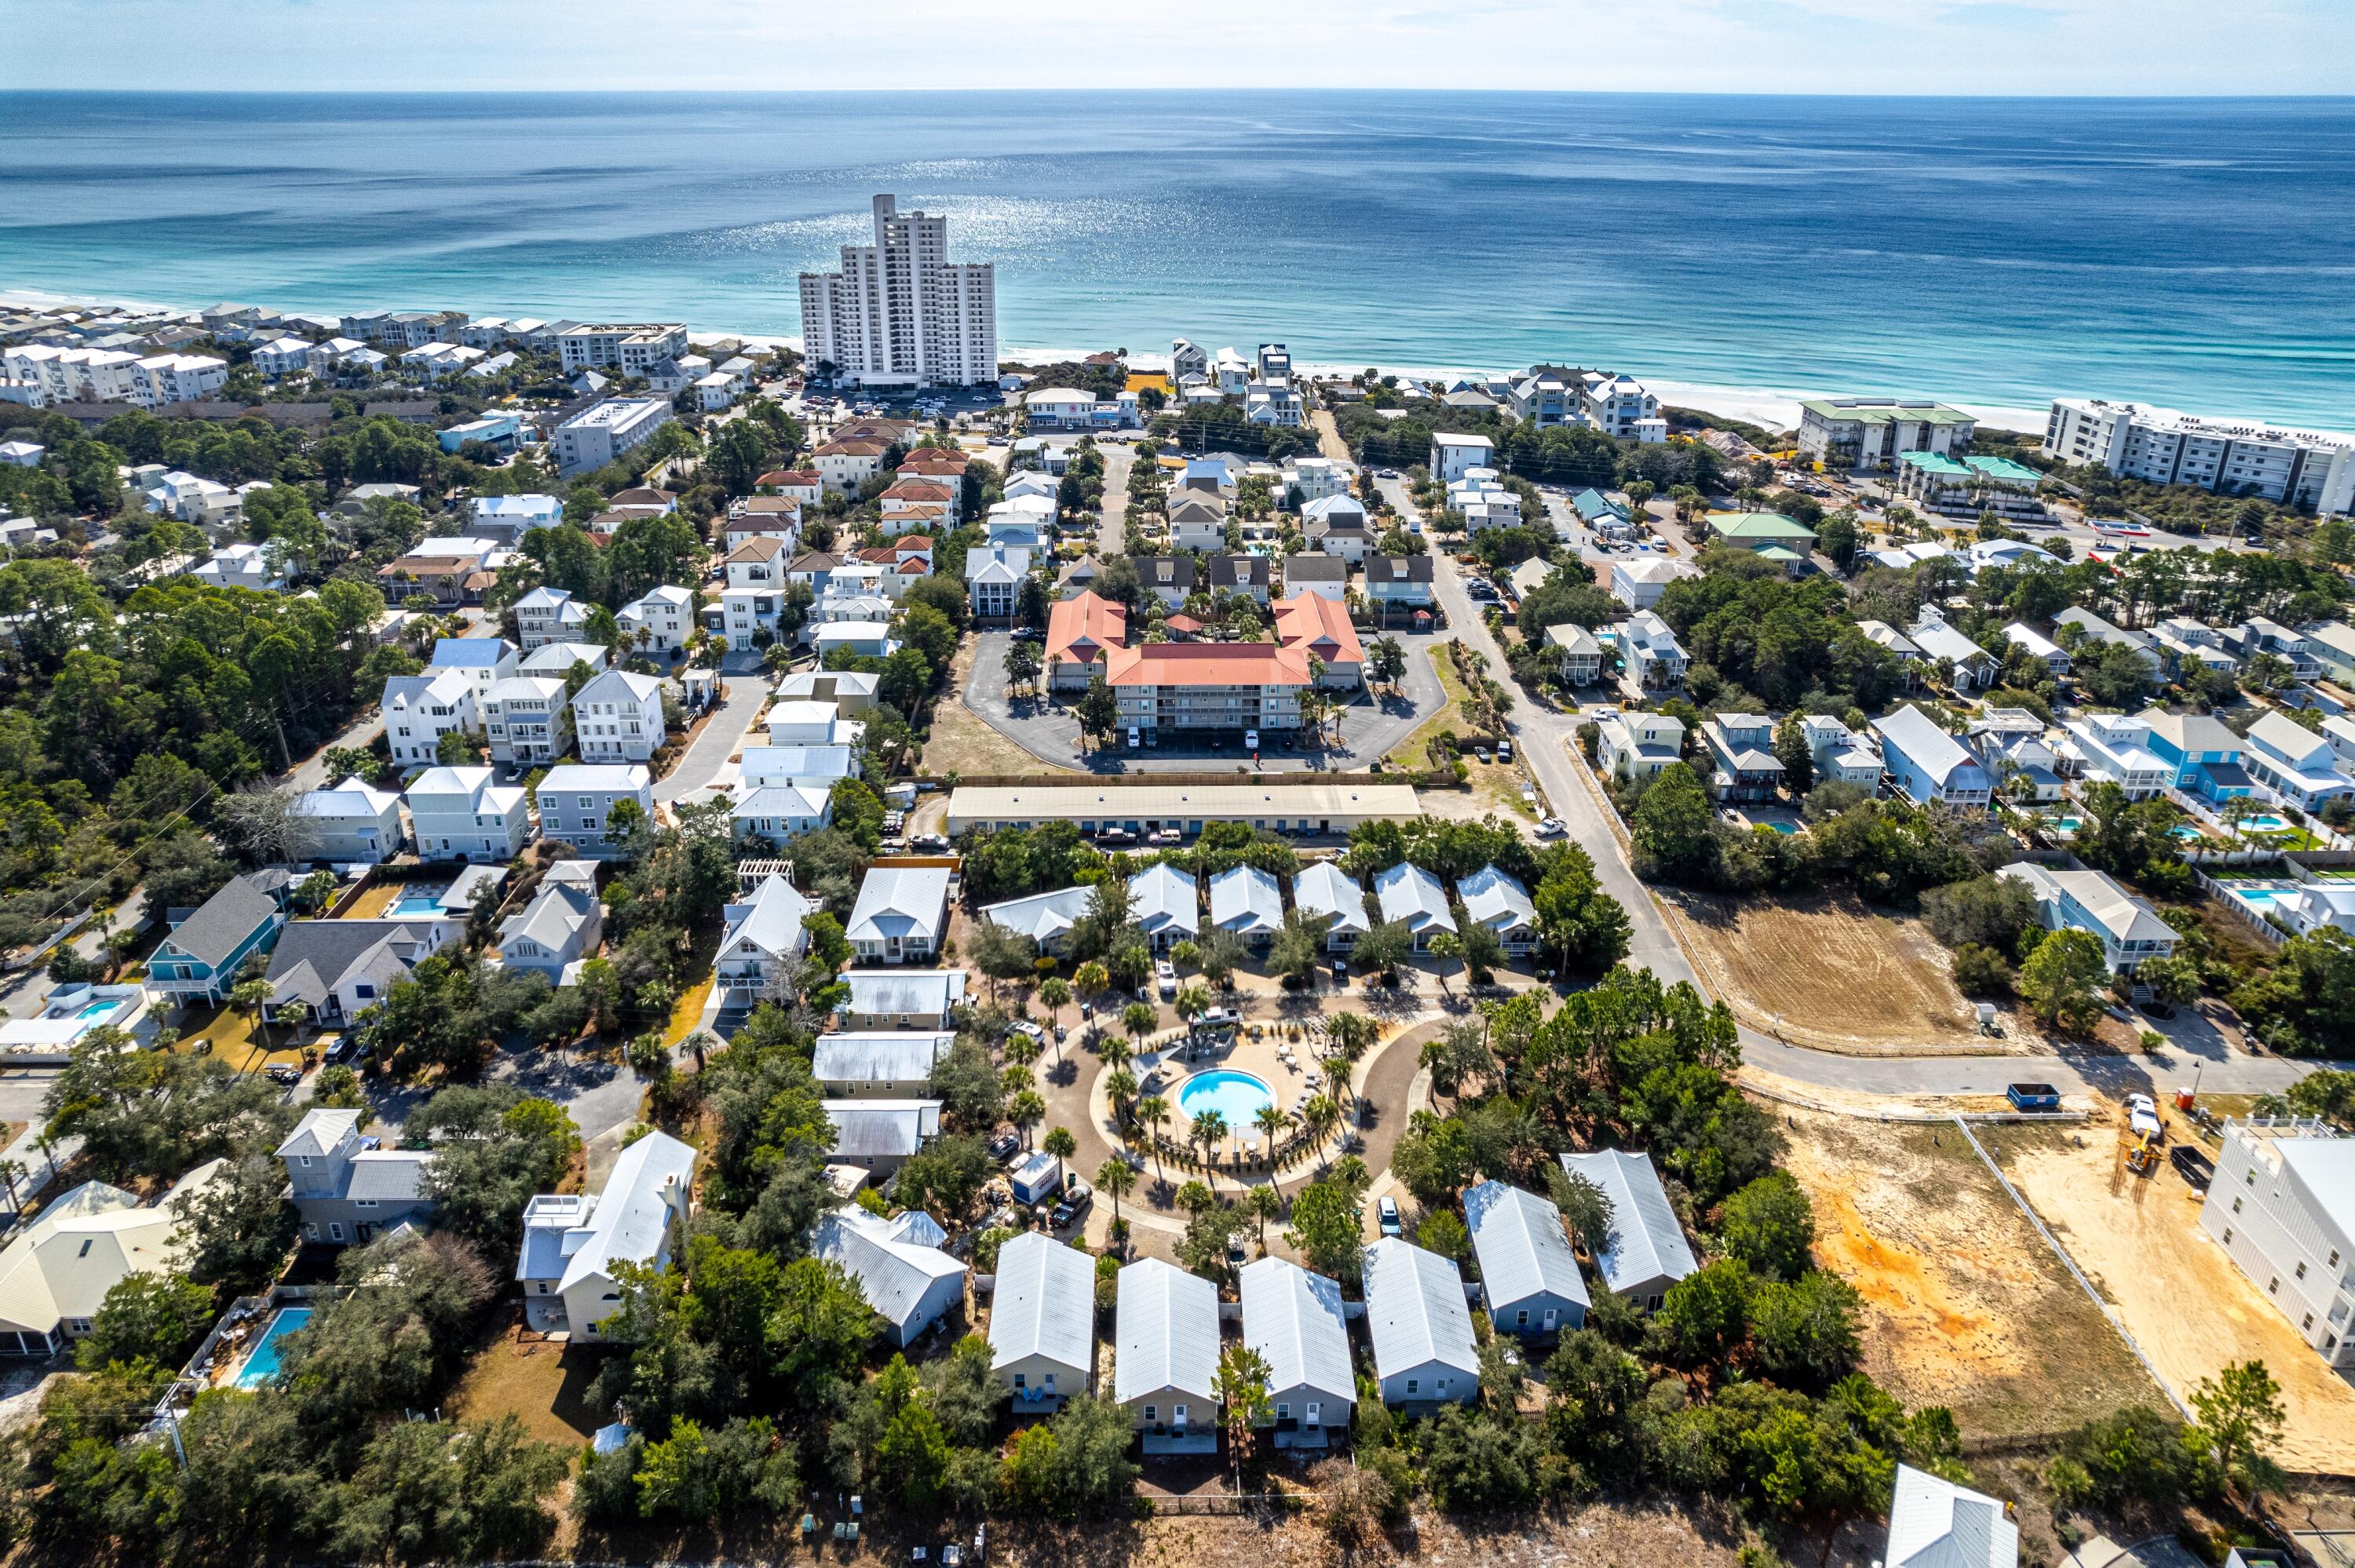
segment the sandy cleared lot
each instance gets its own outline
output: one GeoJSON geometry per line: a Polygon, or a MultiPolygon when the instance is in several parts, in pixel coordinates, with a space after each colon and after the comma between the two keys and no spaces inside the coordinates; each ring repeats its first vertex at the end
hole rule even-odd
{"type": "Polygon", "coordinates": [[[1790,1118],[1787,1166],[1816,1205],[1817,1263],[1847,1278],[1865,1300],[1860,1330],[1864,1369],[1910,1406],[1945,1404],[1969,1437],[2009,1437],[2057,1433],[2127,1402],[2162,1403],[2163,1396],[1953,1125],[1881,1123],[1772,1107],[1790,1118]]]}
{"type": "Polygon", "coordinates": [[[1921,1054],[1944,1050],[1977,1053],[2006,1049],[2005,1043],[1979,1035],[1975,1011],[1952,982],[1947,955],[1918,919],[1881,915],[1850,895],[1786,901],[1732,900],[1682,894],[1672,900],[1689,945],[1716,991],[1747,1024],[1799,1044],[1840,1050],[1921,1054]]]}
{"type": "Polygon", "coordinates": [[[922,755],[922,770],[937,778],[953,772],[969,774],[1028,774],[1069,771],[1077,779],[1086,776],[1072,769],[1058,769],[1015,744],[964,704],[964,690],[970,679],[977,643],[970,632],[962,638],[933,709],[929,737],[922,755]]]}
{"type": "Polygon", "coordinates": [[[2057,1128],[1996,1128],[1987,1144],[2009,1175],[2109,1301],[2169,1385],[2186,1398],[2196,1383],[2234,1360],[2262,1359],[2282,1387],[2290,1427],[2278,1460],[2293,1469],[2355,1474],[2355,1388],[2331,1372],[2199,1225],[2200,1201],[2166,1163],[2147,1179],[2126,1172],[2115,1130],[2095,1124],[2083,1130],[2083,1142],[2057,1128]]]}

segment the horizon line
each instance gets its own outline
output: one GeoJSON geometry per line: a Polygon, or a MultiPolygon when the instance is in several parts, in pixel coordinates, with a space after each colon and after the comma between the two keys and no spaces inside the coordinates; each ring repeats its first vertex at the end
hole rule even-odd
{"type": "MultiPolygon", "coordinates": [[[[1241,83],[1208,90],[1177,82],[1167,86],[1029,86],[1018,87],[905,86],[809,90],[741,87],[510,88],[503,86],[369,87],[323,89],[187,88],[179,86],[0,87],[0,97],[139,97],[210,99],[300,99],[437,97],[497,97],[512,99],[709,97],[814,99],[907,96],[1017,97],[1046,94],[1125,97],[1183,94],[1195,99],[1259,94],[1275,86],[1241,83]]],[[[1363,87],[1283,87],[1288,97],[1325,96],[1681,98],[1724,100],[1817,100],[1899,102],[2115,102],[2181,103],[2259,102],[2355,103],[2355,93],[2232,91],[2174,93],[2112,91],[1953,93],[1653,89],[1437,87],[1380,85],[1363,87]]]]}

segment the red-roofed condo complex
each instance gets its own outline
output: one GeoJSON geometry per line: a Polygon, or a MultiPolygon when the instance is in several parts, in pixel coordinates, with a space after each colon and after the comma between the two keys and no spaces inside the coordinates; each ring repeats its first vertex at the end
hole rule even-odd
{"type": "Polygon", "coordinates": [[[1321,684],[1334,688],[1356,688],[1363,683],[1363,653],[1360,642],[1343,604],[1316,594],[1305,592],[1277,602],[1273,608],[1277,640],[1286,649],[1315,655],[1325,666],[1321,684]]]}
{"type": "Polygon", "coordinates": [[[1301,726],[1300,694],[1310,684],[1307,655],[1304,651],[1268,644],[1162,643],[1116,651],[1108,655],[1106,677],[1118,700],[1120,726],[1137,731],[1149,745],[1156,733],[1184,732],[1187,737],[1228,731],[1292,731],[1301,726]]]}

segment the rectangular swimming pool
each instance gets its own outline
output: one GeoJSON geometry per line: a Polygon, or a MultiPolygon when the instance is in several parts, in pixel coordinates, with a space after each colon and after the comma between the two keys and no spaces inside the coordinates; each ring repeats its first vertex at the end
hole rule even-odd
{"type": "Polygon", "coordinates": [[[306,1325],[314,1310],[307,1307],[289,1307],[277,1311],[240,1368],[235,1380],[235,1387],[249,1390],[258,1387],[276,1375],[281,1364],[277,1340],[306,1325]]]}
{"type": "Polygon", "coordinates": [[[394,904],[387,913],[390,917],[419,917],[438,915],[442,910],[442,893],[407,894],[394,904]]]}

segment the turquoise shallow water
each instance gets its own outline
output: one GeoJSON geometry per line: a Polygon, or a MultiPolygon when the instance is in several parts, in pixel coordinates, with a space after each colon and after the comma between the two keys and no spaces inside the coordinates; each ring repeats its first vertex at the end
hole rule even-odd
{"type": "Polygon", "coordinates": [[[283,1308],[274,1315],[261,1339],[241,1366],[235,1381],[238,1388],[250,1389],[259,1387],[276,1374],[281,1365],[278,1340],[306,1325],[312,1314],[312,1308],[283,1308]]]}
{"type": "Polygon", "coordinates": [[[1009,345],[1165,350],[1173,334],[1217,346],[1284,339],[1300,361],[1509,368],[1549,358],[1710,385],[1910,394],[2031,407],[2060,392],[2155,398],[2205,411],[2350,427],[2355,278],[2339,216],[2355,207],[2355,100],[1902,100],[1609,95],[1188,94],[369,95],[0,94],[0,283],[198,304],[227,297],[294,308],[456,306],[478,313],[683,319],[698,327],[798,332],[794,276],[863,236],[871,192],[950,213],[953,255],[997,263],[1001,339],[1009,345]]]}

